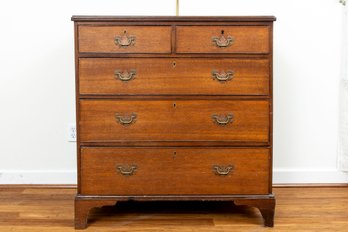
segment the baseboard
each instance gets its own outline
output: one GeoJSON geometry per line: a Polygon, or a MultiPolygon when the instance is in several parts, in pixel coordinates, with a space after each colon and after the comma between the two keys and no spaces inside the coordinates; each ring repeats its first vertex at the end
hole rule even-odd
{"type": "Polygon", "coordinates": [[[314,183],[323,184],[337,184],[344,183],[342,184],[348,183],[348,172],[339,171],[335,169],[274,169],[273,176],[273,183],[281,185],[284,184],[294,184],[292,183],[301,184],[316,184],[314,183]]]}
{"type": "Polygon", "coordinates": [[[292,183],[290,184],[273,184],[273,188],[348,188],[348,183],[292,183]]]}
{"type": "MultiPolygon", "coordinates": [[[[300,184],[308,185],[313,184],[348,184],[348,172],[343,172],[332,169],[275,169],[273,175],[273,182],[275,186],[280,186],[284,185],[288,186],[294,184],[298,186],[300,184]]],[[[25,185],[25,184],[36,185],[76,185],[77,175],[75,170],[29,170],[31,171],[23,170],[0,170],[0,185],[12,184],[25,185]]]]}
{"type": "Polygon", "coordinates": [[[0,184],[0,189],[27,189],[25,188],[32,189],[77,189],[77,185],[75,184],[0,184]]]}
{"type": "Polygon", "coordinates": [[[47,184],[54,185],[69,185],[71,184],[76,185],[77,181],[77,172],[74,170],[0,170],[0,184],[16,184],[23,185],[27,184],[42,185],[40,184],[47,185],[47,184]]]}

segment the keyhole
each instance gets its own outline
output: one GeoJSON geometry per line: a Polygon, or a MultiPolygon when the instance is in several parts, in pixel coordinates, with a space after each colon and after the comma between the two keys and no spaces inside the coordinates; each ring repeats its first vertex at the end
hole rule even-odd
{"type": "Polygon", "coordinates": [[[172,67],[175,68],[176,66],[176,61],[173,61],[172,63],[172,67]]]}
{"type": "Polygon", "coordinates": [[[173,103],[173,107],[176,108],[176,103],[173,103]]]}
{"type": "Polygon", "coordinates": [[[177,158],[176,157],[176,151],[174,151],[173,154],[173,159],[177,158]]]}
{"type": "Polygon", "coordinates": [[[223,35],[224,34],[224,30],[221,30],[221,34],[223,35]]]}
{"type": "Polygon", "coordinates": [[[124,30],[124,34],[128,33],[126,32],[128,31],[124,30]]]}

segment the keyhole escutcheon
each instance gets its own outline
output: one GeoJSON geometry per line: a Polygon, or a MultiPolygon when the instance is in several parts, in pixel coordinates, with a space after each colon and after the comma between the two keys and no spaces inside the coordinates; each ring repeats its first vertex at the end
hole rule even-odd
{"type": "Polygon", "coordinates": [[[176,61],[173,61],[172,63],[172,67],[175,68],[177,64],[176,65],[176,61]]]}

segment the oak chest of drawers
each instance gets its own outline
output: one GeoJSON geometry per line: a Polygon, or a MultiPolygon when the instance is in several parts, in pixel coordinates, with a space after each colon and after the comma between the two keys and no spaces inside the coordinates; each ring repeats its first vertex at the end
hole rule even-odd
{"type": "Polygon", "coordinates": [[[75,26],[76,83],[78,170],[78,193],[75,200],[75,228],[86,228],[89,209],[127,200],[233,200],[236,205],[247,205],[257,207],[263,216],[266,226],[273,226],[275,199],[272,193],[272,32],[274,17],[269,16],[257,17],[134,17],[72,16],[75,26]]]}

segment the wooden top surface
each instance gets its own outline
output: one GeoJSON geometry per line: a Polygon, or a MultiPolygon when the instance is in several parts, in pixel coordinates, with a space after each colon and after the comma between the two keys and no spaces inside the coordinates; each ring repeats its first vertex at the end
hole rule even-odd
{"type": "Polygon", "coordinates": [[[103,16],[81,15],[71,16],[71,21],[82,22],[113,22],[132,21],[137,22],[137,21],[141,22],[148,21],[146,22],[157,21],[189,21],[191,22],[196,21],[203,22],[201,21],[210,22],[228,21],[231,22],[255,22],[274,21],[277,19],[273,16],[103,16]]]}

